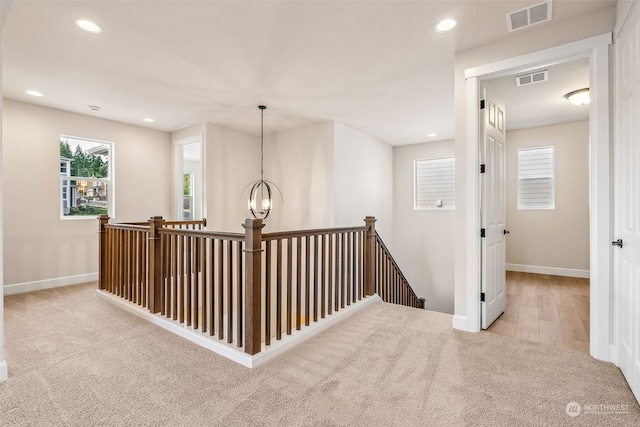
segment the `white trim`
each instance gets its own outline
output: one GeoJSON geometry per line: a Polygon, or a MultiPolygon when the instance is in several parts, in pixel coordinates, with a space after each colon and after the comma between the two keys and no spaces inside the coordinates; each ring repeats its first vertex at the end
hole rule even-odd
{"type": "Polygon", "coordinates": [[[611,344],[613,345],[609,345],[609,361],[617,366],[619,366],[618,353],[618,346],[615,344],[611,344]]]}
{"type": "Polygon", "coordinates": [[[609,46],[600,46],[593,49],[590,59],[590,89],[591,95],[589,129],[589,161],[590,249],[590,354],[597,359],[609,361],[609,345],[613,342],[611,331],[613,324],[611,313],[613,289],[612,248],[610,235],[612,222],[612,186],[610,156],[609,51],[609,46]]]}
{"type": "Polygon", "coordinates": [[[378,295],[374,295],[337,312],[318,323],[314,323],[300,331],[294,331],[292,335],[284,336],[282,340],[273,342],[267,349],[263,343],[261,352],[253,356],[246,353],[236,347],[220,341],[214,338],[210,338],[192,329],[156,314],[152,314],[147,310],[131,303],[105,291],[98,289],[96,295],[139,317],[211,351],[248,368],[255,368],[314,336],[340,321],[359,311],[370,304],[383,302],[378,295]]]}
{"type": "Polygon", "coordinates": [[[452,318],[452,327],[455,329],[463,330],[467,330],[466,327],[467,329],[468,320],[466,316],[454,315],[452,318]]]}
{"type": "Polygon", "coordinates": [[[0,383],[8,380],[8,366],[6,361],[4,360],[2,361],[0,361],[0,383]]]}
{"type": "Polygon", "coordinates": [[[481,77],[484,79],[495,78],[517,74],[545,66],[548,66],[564,62],[571,59],[575,59],[589,56],[593,49],[598,47],[607,46],[612,43],[612,33],[606,33],[600,35],[546,49],[514,57],[488,64],[471,68],[465,70],[465,79],[473,77],[481,77]]]}
{"type": "Polygon", "coordinates": [[[590,278],[590,274],[589,270],[575,269],[551,267],[506,263],[506,270],[508,271],[523,272],[528,273],[541,274],[559,276],[582,278],[590,278]]]}
{"type": "Polygon", "coordinates": [[[459,316],[467,315],[466,331],[480,331],[480,301],[479,296],[480,282],[479,185],[478,160],[479,148],[479,81],[527,71],[543,65],[555,64],[582,57],[588,57],[590,61],[590,86],[593,96],[590,106],[590,252],[590,274],[591,278],[590,295],[591,312],[590,323],[590,354],[597,359],[609,361],[610,328],[612,320],[610,314],[611,294],[611,248],[608,240],[611,222],[610,203],[610,176],[609,153],[610,146],[609,105],[609,69],[608,46],[612,41],[612,33],[601,35],[466,70],[467,156],[467,189],[466,228],[462,231],[466,237],[467,275],[466,280],[466,313],[453,313],[459,316]]]}
{"type": "Polygon", "coordinates": [[[466,288],[467,326],[462,329],[471,332],[479,332],[481,327],[480,296],[481,282],[480,284],[481,267],[480,262],[481,258],[480,221],[480,178],[479,167],[480,163],[479,142],[479,98],[480,92],[479,81],[477,77],[467,78],[467,140],[470,144],[467,148],[466,167],[467,167],[466,182],[467,189],[466,218],[467,227],[465,231],[467,244],[466,249],[466,257],[467,261],[466,268],[466,288]]]}
{"type": "Polygon", "coordinates": [[[35,291],[58,287],[96,281],[98,280],[98,272],[94,273],[90,273],[72,276],[62,277],[37,281],[19,283],[4,286],[4,294],[9,295],[35,291]]]}

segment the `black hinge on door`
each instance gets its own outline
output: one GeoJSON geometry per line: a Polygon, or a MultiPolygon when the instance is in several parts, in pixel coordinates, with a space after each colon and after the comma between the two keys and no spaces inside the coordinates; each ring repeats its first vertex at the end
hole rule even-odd
{"type": "Polygon", "coordinates": [[[485,100],[481,100],[480,103],[480,108],[481,110],[485,108],[485,100]]]}
{"type": "Polygon", "coordinates": [[[481,302],[485,302],[485,294],[483,291],[480,295],[480,300],[481,302]]]}
{"type": "Polygon", "coordinates": [[[485,236],[486,232],[485,234],[485,230],[483,227],[481,230],[481,237],[487,237],[485,236]]]}
{"type": "Polygon", "coordinates": [[[481,164],[480,167],[480,173],[482,174],[486,172],[486,166],[485,164],[481,164]]]}

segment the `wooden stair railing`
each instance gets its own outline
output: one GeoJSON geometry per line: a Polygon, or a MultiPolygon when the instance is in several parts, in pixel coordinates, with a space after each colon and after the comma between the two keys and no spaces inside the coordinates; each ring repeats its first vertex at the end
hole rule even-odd
{"type": "Polygon", "coordinates": [[[128,300],[158,314],[236,346],[253,356],[272,343],[376,293],[385,301],[415,307],[423,308],[424,300],[417,297],[375,230],[375,217],[366,217],[364,226],[356,227],[264,233],[262,220],[245,220],[245,234],[203,231],[206,221],[166,221],[160,217],[151,217],[149,221],[123,224],[109,224],[108,215],[99,217],[99,288],[128,300]]]}

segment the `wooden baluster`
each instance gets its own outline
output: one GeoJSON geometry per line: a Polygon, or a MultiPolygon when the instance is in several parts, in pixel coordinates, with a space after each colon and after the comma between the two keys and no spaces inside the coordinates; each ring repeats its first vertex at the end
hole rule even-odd
{"type": "Polygon", "coordinates": [[[327,278],[326,271],[326,242],[327,236],[322,234],[321,239],[321,284],[320,299],[321,297],[320,310],[320,314],[321,318],[325,318],[326,308],[326,288],[327,284],[326,279],[327,278]]]}
{"type": "Polygon", "coordinates": [[[224,339],[224,242],[221,238],[218,241],[218,281],[217,288],[218,292],[216,297],[218,306],[217,305],[218,317],[218,339],[224,339]]]}
{"type": "Polygon", "coordinates": [[[232,343],[233,337],[233,282],[234,278],[233,269],[233,240],[228,240],[228,254],[227,258],[228,264],[227,272],[228,270],[227,281],[227,343],[232,343]]]}
{"type": "Polygon", "coordinates": [[[341,232],[340,239],[340,299],[340,308],[345,308],[346,290],[346,286],[345,281],[346,283],[345,268],[345,234],[341,232]]]}
{"type": "MultiPolygon", "coordinates": [[[[167,316],[169,312],[169,304],[171,300],[171,259],[169,251],[171,247],[170,241],[171,237],[163,234],[160,240],[162,247],[162,311],[159,313],[164,316],[167,316]]],[[[144,261],[142,267],[144,272],[144,261]]],[[[145,258],[143,254],[141,258],[145,258]]]]}
{"type": "Polygon", "coordinates": [[[186,326],[191,326],[193,319],[193,312],[192,308],[193,304],[192,285],[192,265],[193,261],[192,256],[192,241],[191,236],[185,236],[185,273],[185,291],[186,321],[186,326]]]}
{"type": "Polygon", "coordinates": [[[364,260],[363,249],[363,232],[357,232],[358,242],[358,275],[358,300],[363,299],[366,294],[364,290],[363,271],[363,264],[364,260]]]}
{"type": "Polygon", "coordinates": [[[346,305],[349,306],[351,305],[352,293],[352,233],[346,233],[346,287],[346,305]]]}
{"type": "Polygon", "coordinates": [[[319,234],[313,237],[314,244],[313,249],[314,258],[313,261],[313,321],[316,322],[318,321],[318,242],[319,234]]]}
{"type": "Polygon", "coordinates": [[[201,269],[200,256],[200,237],[194,237],[193,240],[194,265],[193,268],[193,297],[194,303],[193,307],[194,313],[194,329],[198,329],[200,326],[200,276],[201,269]]]}
{"type": "Polygon", "coordinates": [[[177,235],[177,281],[177,288],[178,292],[177,296],[178,308],[178,320],[180,323],[184,323],[185,301],[184,303],[185,298],[184,277],[185,272],[184,257],[184,237],[177,235]]]}
{"type": "Polygon", "coordinates": [[[266,241],[265,244],[265,323],[264,327],[265,335],[265,346],[270,345],[271,341],[271,241],[266,241]]]}
{"type": "Polygon", "coordinates": [[[287,335],[290,335],[292,331],[292,239],[288,237],[287,242],[287,288],[286,321],[286,331],[287,335]]]}
{"type": "Polygon", "coordinates": [[[202,269],[201,276],[202,298],[202,320],[201,325],[203,333],[206,333],[208,328],[208,309],[207,305],[208,301],[208,276],[207,253],[207,238],[203,238],[201,241],[201,263],[202,269]]]}
{"type": "Polygon", "coordinates": [[[334,233],[328,235],[328,252],[327,257],[328,261],[327,270],[328,279],[327,288],[327,314],[331,315],[333,311],[334,302],[333,281],[334,276],[333,267],[333,255],[334,237],[334,233]]]}
{"type": "Polygon", "coordinates": [[[301,328],[301,278],[302,240],[299,236],[297,239],[296,260],[296,330],[300,330],[301,328]]]}
{"type": "Polygon", "coordinates": [[[304,294],[305,298],[305,308],[304,312],[305,318],[305,326],[309,326],[310,308],[310,251],[310,237],[305,235],[304,247],[305,245],[305,267],[304,265],[305,278],[304,282],[305,288],[304,294]]]}
{"type": "Polygon", "coordinates": [[[209,334],[210,336],[214,335],[215,331],[215,312],[216,314],[215,305],[215,276],[216,268],[215,259],[216,261],[215,252],[215,239],[211,239],[210,244],[209,260],[210,264],[210,276],[209,274],[210,288],[209,296],[210,300],[209,327],[209,334]]]}
{"type": "Polygon", "coordinates": [[[276,339],[280,340],[282,336],[282,267],[282,240],[278,239],[276,243],[276,295],[275,299],[276,305],[276,339]]]}
{"type": "Polygon", "coordinates": [[[340,252],[339,249],[340,233],[335,233],[334,260],[334,294],[333,298],[334,302],[334,311],[339,311],[340,291],[340,283],[339,256],[340,252]]]}
{"type": "Polygon", "coordinates": [[[171,234],[171,263],[172,285],[172,317],[174,321],[178,319],[178,273],[178,243],[177,236],[171,234]]]}
{"type": "Polygon", "coordinates": [[[123,262],[122,249],[123,245],[122,242],[122,238],[123,230],[117,230],[117,244],[118,254],[117,252],[118,257],[117,266],[118,271],[117,272],[117,295],[122,298],[122,272],[123,262]]]}
{"type": "Polygon", "coordinates": [[[240,240],[237,244],[237,252],[238,256],[237,267],[237,279],[236,283],[237,289],[237,315],[236,336],[237,347],[242,347],[243,345],[244,318],[243,299],[243,290],[244,276],[243,259],[242,255],[243,251],[243,244],[240,240]]]}
{"type": "Polygon", "coordinates": [[[243,225],[245,229],[245,242],[246,246],[245,253],[245,281],[246,291],[245,300],[246,304],[245,321],[245,352],[251,355],[256,354],[261,351],[261,286],[262,268],[261,264],[262,258],[261,254],[262,246],[262,220],[258,219],[251,220],[247,219],[243,225]]]}

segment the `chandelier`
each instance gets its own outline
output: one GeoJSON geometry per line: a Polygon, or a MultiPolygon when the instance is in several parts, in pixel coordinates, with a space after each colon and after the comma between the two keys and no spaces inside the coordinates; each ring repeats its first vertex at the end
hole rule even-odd
{"type": "Polygon", "coordinates": [[[260,168],[260,179],[252,182],[245,187],[242,198],[247,201],[245,214],[253,218],[265,221],[272,218],[279,210],[282,206],[282,195],[278,187],[274,183],[264,179],[264,111],[267,106],[261,105],[258,107],[261,111],[260,168]]]}

